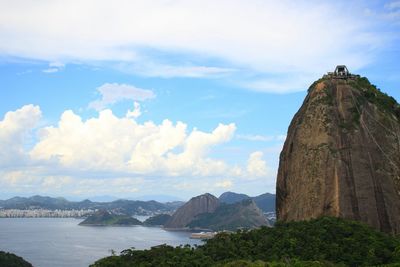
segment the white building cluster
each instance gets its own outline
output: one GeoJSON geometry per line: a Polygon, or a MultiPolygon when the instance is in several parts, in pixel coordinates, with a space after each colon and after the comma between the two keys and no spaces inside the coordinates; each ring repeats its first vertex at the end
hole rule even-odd
{"type": "Polygon", "coordinates": [[[32,209],[22,210],[20,209],[0,209],[0,218],[39,218],[43,217],[48,218],[64,218],[85,217],[92,214],[96,211],[91,209],[71,210],[62,210],[32,209]]]}

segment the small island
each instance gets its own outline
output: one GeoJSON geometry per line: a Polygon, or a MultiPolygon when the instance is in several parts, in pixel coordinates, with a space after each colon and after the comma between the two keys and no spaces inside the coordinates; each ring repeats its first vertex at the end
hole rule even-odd
{"type": "Polygon", "coordinates": [[[112,214],[109,212],[105,210],[101,210],[96,212],[92,215],[87,218],[78,225],[85,226],[123,226],[142,225],[142,222],[141,222],[135,218],[125,215],[120,215],[112,214]]]}

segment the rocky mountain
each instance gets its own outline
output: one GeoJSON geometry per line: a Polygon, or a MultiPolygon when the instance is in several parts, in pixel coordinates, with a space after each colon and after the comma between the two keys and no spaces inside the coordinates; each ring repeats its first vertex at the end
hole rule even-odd
{"type": "Polygon", "coordinates": [[[164,226],[166,228],[186,228],[189,223],[198,215],[204,213],[213,213],[220,204],[219,200],[214,196],[208,193],[202,195],[195,197],[191,199],[177,210],[167,222],[164,226]]]}
{"type": "Polygon", "coordinates": [[[276,208],[276,195],[274,194],[267,193],[254,197],[252,197],[253,200],[260,209],[264,212],[275,212],[276,208]]]}
{"type": "Polygon", "coordinates": [[[233,231],[239,228],[244,228],[248,229],[255,228],[262,226],[269,226],[269,223],[267,219],[263,214],[263,213],[257,206],[255,202],[251,199],[246,199],[241,202],[239,202],[232,204],[223,204],[218,207],[213,213],[204,213],[197,216],[193,221],[188,224],[189,228],[195,228],[206,229],[215,231],[226,230],[231,230],[233,231]]]}
{"type": "Polygon", "coordinates": [[[138,220],[132,217],[124,215],[118,215],[112,214],[109,212],[105,210],[100,210],[95,213],[87,218],[78,225],[87,226],[122,226],[141,225],[142,223],[138,220]]]}
{"type": "Polygon", "coordinates": [[[162,203],[154,201],[144,201],[124,200],[122,199],[110,202],[93,202],[89,200],[86,200],[78,202],[69,201],[63,198],[56,198],[40,196],[33,196],[28,198],[22,197],[16,197],[6,200],[0,201],[0,208],[9,209],[45,209],[54,210],[59,209],[63,210],[78,209],[100,209],[111,210],[120,213],[131,215],[135,214],[144,215],[155,213],[170,213],[174,211],[184,203],[176,201],[174,202],[162,203]]]}
{"type": "Polygon", "coordinates": [[[250,199],[250,196],[246,195],[247,194],[243,194],[232,192],[224,192],[224,193],[220,195],[219,199],[221,203],[231,204],[235,203],[240,202],[246,199],[250,199]]]}
{"type": "Polygon", "coordinates": [[[277,182],[277,216],[280,221],[304,220],[327,215],[362,221],[382,231],[393,233],[400,233],[400,108],[396,100],[380,91],[366,79],[355,75],[338,78],[330,74],[317,81],[309,88],[308,93],[300,109],[294,117],[289,127],[287,137],[281,154],[277,182]]]}
{"type": "Polygon", "coordinates": [[[254,200],[258,207],[264,212],[275,212],[275,201],[276,197],[275,194],[266,193],[258,196],[252,197],[249,196],[245,194],[241,194],[232,192],[224,192],[219,198],[220,202],[222,203],[231,204],[240,202],[247,199],[251,199],[254,200]]]}

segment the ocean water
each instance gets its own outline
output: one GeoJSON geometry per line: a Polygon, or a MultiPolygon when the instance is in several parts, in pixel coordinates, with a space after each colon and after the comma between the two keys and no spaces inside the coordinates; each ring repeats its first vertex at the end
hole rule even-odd
{"type": "Polygon", "coordinates": [[[190,233],[186,232],[170,231],[166,231],[158,227],[145,227],[141,226],[119,227],[103,227],[77,226],[81,219],[65,218],[0,218],[0,250],[17,254],[37,267],[86,267],[90,264],[103,257],[111,255],[111,250],[118,252],[131,247],[139,249],[143,249],[162,244],[166,244],[174,246],[189,244],[201,244],[200,240],[189,239],[190,233]]]}

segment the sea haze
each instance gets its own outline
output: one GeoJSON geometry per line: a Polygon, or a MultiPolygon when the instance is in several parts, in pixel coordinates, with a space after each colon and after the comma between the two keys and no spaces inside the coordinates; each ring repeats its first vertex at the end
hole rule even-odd
{"type": "Polygon", "coordinates": [[[144,249],[162,244],[166,244],[176,246],[183,244],[199,244],[202,242],[198,240],[189,239],[190,233],[186,232],[176,232],[166,231],[158,227],[130,226],[132,227],[103,227],[77,226],[81,219],[65,218],[0,218],[0,251],[6,251],[14,253],[22,257],[31,263],[36,267],[72,267],[87,267],[88,265],[101,258],[110,255],[112,249],[118,253],[123,250],[132,247],[139,249],[144,249]]]}

